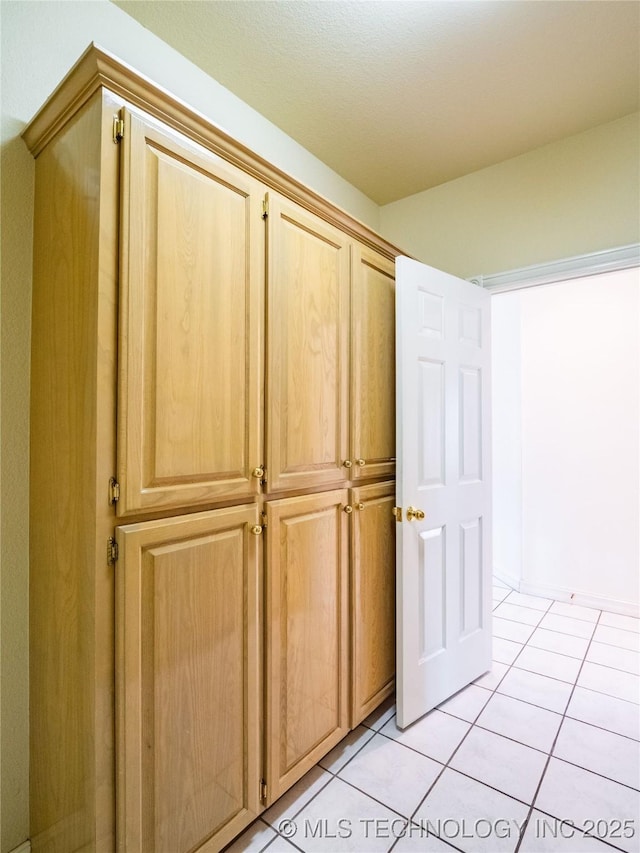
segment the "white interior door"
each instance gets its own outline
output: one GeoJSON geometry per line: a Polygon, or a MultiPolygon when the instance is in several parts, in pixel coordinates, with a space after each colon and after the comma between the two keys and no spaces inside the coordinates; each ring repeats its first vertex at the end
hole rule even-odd
{"type": "Polygon", "coordinates": [[[396,501],[403,518],[397,525],[397,719],[399,727],[405,727],[489,669],[491,660],[491,521],[490,460],[490,296],[479,287],[404,257],[396,259],[397,447],[396,501]]]}

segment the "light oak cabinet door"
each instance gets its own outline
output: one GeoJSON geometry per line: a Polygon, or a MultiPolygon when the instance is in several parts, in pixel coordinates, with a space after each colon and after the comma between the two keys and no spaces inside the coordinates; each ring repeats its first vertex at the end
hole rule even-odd
{"type": "Polygon", "coordinates": [[[264,265],[264,224],[260,205],[264,195],[260,184],[218,157],[128,112],[123,148],[120,325],[120,380],[118,410],[118,478],[122,489],[117,514],[199,505],[222,499],[257,494],[260,482],[250,472],[262,463],[262,377],[264,265]]]}
{"type": "Polygon", "coordinates": [[[349,479],[344,464],[348,447],[348,323],[349,301],[349,241],[346,235],[300,207],[270,193],[268,222],[267,343],[266,441],[268,487],[270,491],[297,488],[313,489],[349,479]]]}
{"type": "Polygon", "coordinates": [[[352,689],[351,728],[355,728],[381,701],[393,692],[395,680],[395,519],[392,514],[395,498],[395,483],[389,482],[351,489],[351,500],[354,510],[352,516],[351,563],[351,634],[352,644],[351,667],[352,689]]]}
{"type": "Polygon", "coordinates": [[[268,803],[273,802],[348,733],[348,539],[347,490],[335,490],[320,494],[274,501],[266,503],[267,519],[265,589],[266,661],[265,678],[266,700],[266,760],[268,803]]]}
{"type": "Polygon", "coordinates": [[[387,258],[356,242],[353,247],[352,268],[351,335],[351,401],[352,413],[350,451],[353,462],[352,479],[394,476],[395,470],[395,264],[387,258]]]}
{"type": "Polygon", "coordinates": [[[190,851],[218,851],[246,826],[259,812],[259,666],[258,537],[250,531],[257,522],[258,509],[252,505],[124,526],[116,529],[120,553],[117,565],[117,641],[119,766],[118,771],[118,816],[119,850],[129,853],[186,853],[190,851]]]}

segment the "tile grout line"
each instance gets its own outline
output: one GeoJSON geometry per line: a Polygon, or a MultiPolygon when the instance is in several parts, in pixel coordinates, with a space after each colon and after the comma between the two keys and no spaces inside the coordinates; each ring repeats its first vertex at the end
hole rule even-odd
{"type": "MultiPolygon", "coordinates": [[[[488,698],[487,702],[479,712],[471,723],[468,730],[451,754],[448,760],[444,765],[442,769],[425,794],[412,814],[410,819],[413,823],[416,814],[427,799],[429,795],[444,773],[446,769],[448,769],[452,760],[455,756],[473,729],[487,704],[492,700],[488,698]]],[[[507,666],[507,669],[496,686],[491,692],[495,694],[498,688],[506,676],[525,647],[523,644],[520,651],[516,656],[512,664],[507,666]]],[[[539,623],[549,610],[545,611],[538,611],[541,613],[539,623]]],[[[485,784],[474,779],[473,781],[479,782],[479,784],[485,784]]],[[[510,595],[513,590],[512,590],[507,594],[510,595]]],[[[550,602],[549,607],[551,607],[552,602],[550,602]]],[[[504,795],[503,791],[498,793],[500,793],[504,795]]],[[[454,772],[460,772],[459,770],[454,772]]],[[[472,776],[467,778],[473,778],[472,776]]],[[[485,787],[491,787],[490,785],[485,787]]]]}
{"type": "MultiPolygon", "coordinates": [[[[585,654],[585,658],[581,663],[563,713],[561,722],[548,754],[548,757],[539,780],[535,793],[530,806],[529,811],[521,830],[519,839],[514,851],[514,853],[518,853],[522,844],[526,830],[534,810],[537,798],[541,788],[555,748],[566,718],[566,712],[570,704],[576,688],[579,677],[586,661],[586,656],[593,641],[593,636],[595,633],[595,628],[585,654]]],[[[595,624],[596,628],[599,623],[601,612],[595,624]]]]}

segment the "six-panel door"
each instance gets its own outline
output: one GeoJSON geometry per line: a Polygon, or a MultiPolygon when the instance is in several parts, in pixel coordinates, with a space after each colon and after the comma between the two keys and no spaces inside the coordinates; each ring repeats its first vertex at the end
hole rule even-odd
{"type": "Polygon", "coordinates": [[[186,853],[190,851],[218,851],[255,818],[259,810],[260,748],[258,550],[260,537],[251,532],[259,517],[256,505],[250,505],[125,526],[116,529],[120,555],[117,566],[117,644],[119,757],[118,780],[118,818],[119,850],[134,853],[186,853]]]}
{"type": "Polygon", "coordinates": [[[352,270],[351,325],[351,429],[350,452],[353,465],[350,479],[392,477],[395,472],[395,268],[394,262],[358,243],[353,245],[352,270]]]}
{"type": "Polygon", "coordinates": [[[268,232],[266,436],[268,489],[318,488],[350,479],[344,464],[347,454],[348,392],[349,241],[346,235],[300,207],[270,193],[268,232]]]}
{"type": "Polygon", "coordinates": [[[386,482],[352,489],[350,498],[353,508],[351,542],[351,681],[352,688],[351,729],[355,727],[393,691],[395,682],[395,519],[392,513],[395,502],[395,482],[386,482]]]}
{"type": "Polygon", "coordinates": [[[265,667],[266,711],[265,734],[268,802],[272,802],[316,764],[319,759],[346,735],[349,729],[348,686],[348,538],[347,489],[268,502],[267,513],[265,592],[266,663],[265,667]]]}
{"type": "Polygon", "coordinates": [[[120,382],[118,408],[118,477],[122,491],[117,514],[200,505],[217,500],[256,494],[260,484],[251,471],[262,463],[262,351],[264,259],[264,225],[261,211],[262,185],[218,157],[128,112],[123,146],[120,324],[120,382]]]}

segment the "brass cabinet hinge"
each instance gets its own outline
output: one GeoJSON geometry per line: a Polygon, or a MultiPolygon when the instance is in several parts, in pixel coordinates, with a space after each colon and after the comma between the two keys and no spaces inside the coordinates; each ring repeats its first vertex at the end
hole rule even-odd
{"type": "Polygon", "coordinates": [[[112,565],[116,563],[118,559],[119,553],[119,549],[118,544],[114,537],[109,537],[107,544],[107,559],[108,565],[112,565]]]}
{"type": "Polygon", "coordinates": [[[265,780],[261,778],[259,788],[259,797],[261,802],[264,803],[267,801],[267,785],[265,780]]]}
{"type": "Polygon", "coordinates": [[[262,218],[266,220],[268,218],[269,214],[269,202],[268,197],[264,197],[266,198],[262,201],[262,218]]]}
{"type": "Polygon", "coordinates": [[[111,477],[109,483],[109,503],[114,506],[118,501],[120,497],[120,486],[117,480],[113,477],[111,477]]]}
{"type": "Polygon", "coordinates": [[[115,114],[113,121],[113,140],[115,144],[119,143],[124,137],[124,120],[119,114],[115,114]]]}
{"type": "Polygon", "coordinates": [[[393,507],[392,512],[393,515],[398,523],[402,522],[402,507],[393,507]]]}

